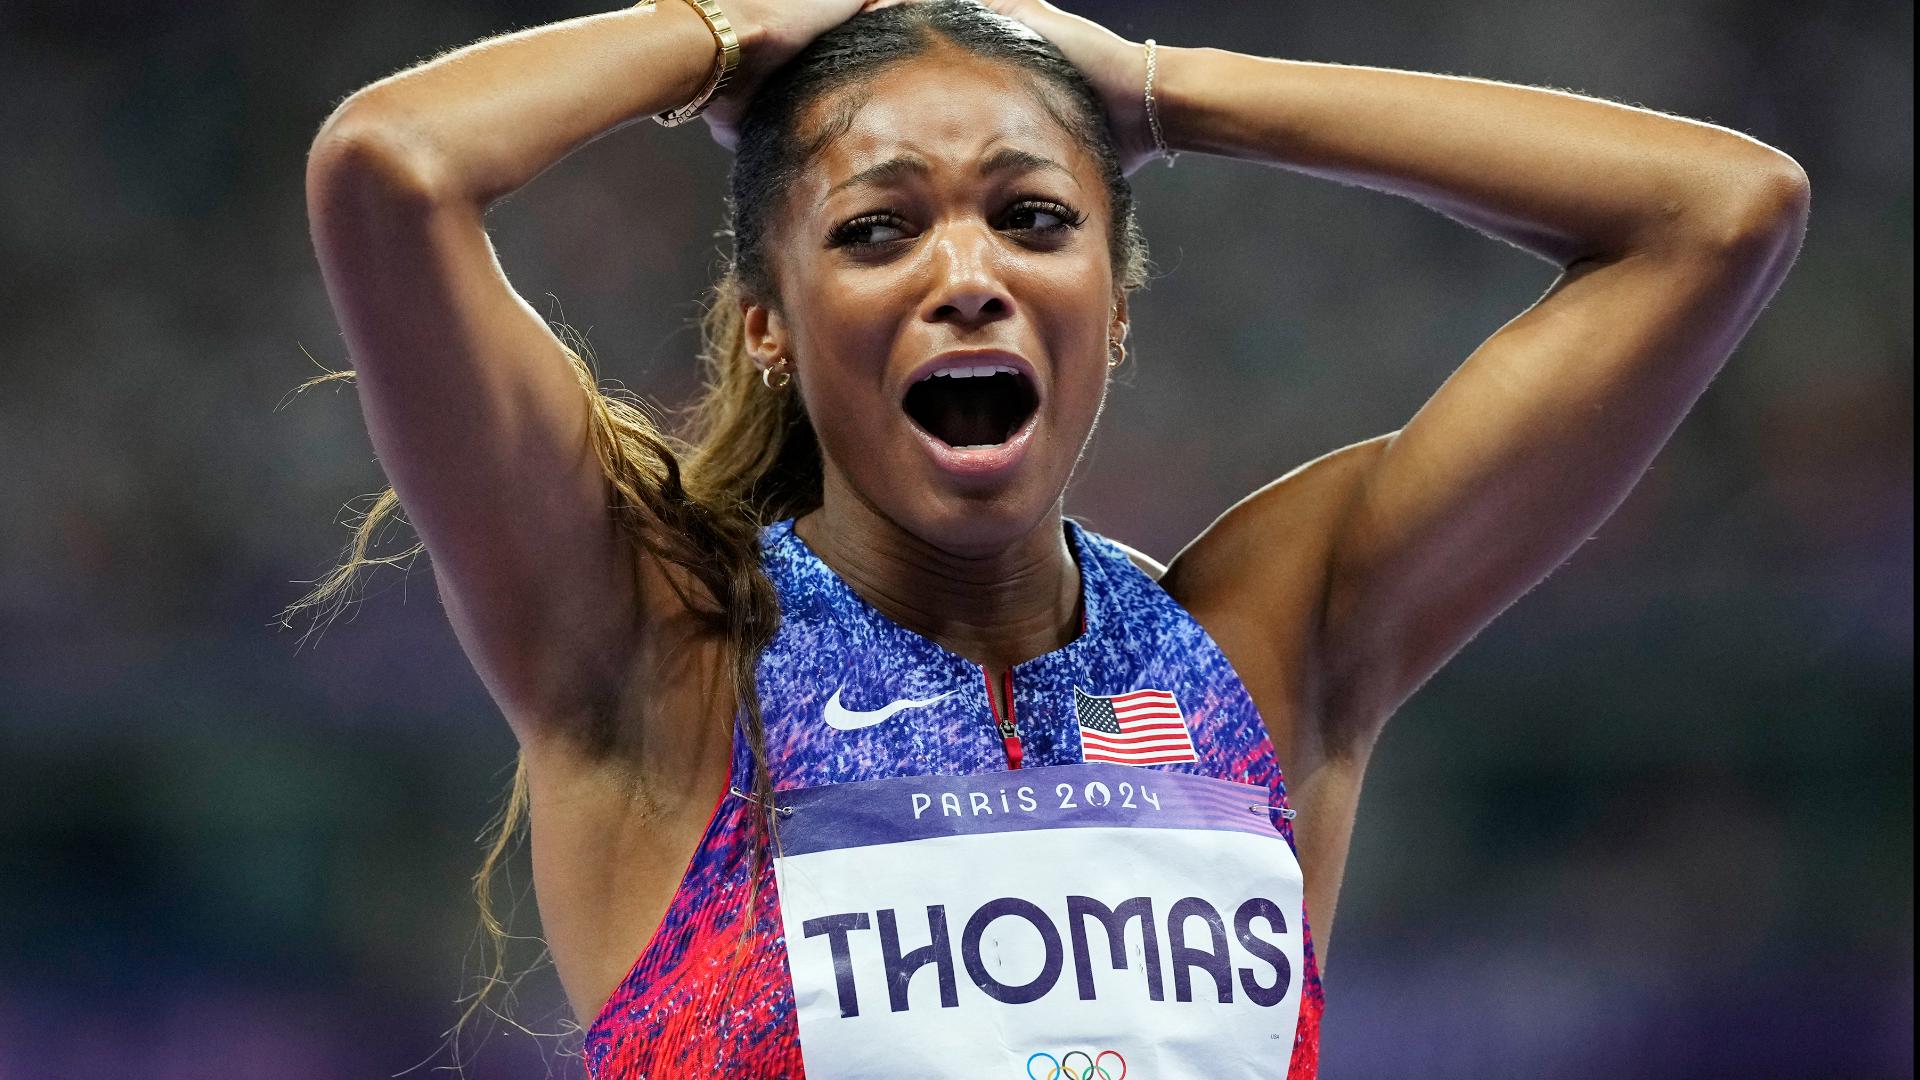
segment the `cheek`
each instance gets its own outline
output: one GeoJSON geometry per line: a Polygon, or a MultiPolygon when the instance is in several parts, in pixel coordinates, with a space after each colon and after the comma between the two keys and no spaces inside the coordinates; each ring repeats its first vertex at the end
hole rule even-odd
{"type": "Polygon", "coordinates": [[[842,301],[816,303],[802,323],[794,327],[792,340],[797,363],[797,385],[809,416],[823,444],[837,458],[868,445],[885,429],[899,405],[884,393],[887,358],[895,334],[871,309],[842,301]]]}
{"type": "MultiPolygon", "coordinates": [[[[896,289],[889,289],[880,275],[821,273],[810,276],[806,287],[794,290],[791,310],[805,314],[791,322],[794,350],[803,365],[837,370],[860,366],[871,373],[883,367],[889,346],[906,311],[896,289]]],[[[831,377],[833,371],[822,371],[822,376],[831,377]]]]}
{"type": "Polygon", "coordinates": [[[1108,387],[1107,370],[1103,361],[1081,358],[1067,373],[1062,382],[1061,420],[1084,439],[1091,428],[1103,404],[1108,387]]]}

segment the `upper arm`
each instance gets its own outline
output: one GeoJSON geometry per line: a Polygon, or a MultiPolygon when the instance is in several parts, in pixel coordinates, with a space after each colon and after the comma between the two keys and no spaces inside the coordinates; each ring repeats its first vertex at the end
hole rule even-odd
{"type": "Polygon", "coordinates": [[[483,209],[464,200],[435,197],[430,172],[374,120],[352,117],[350,103],[322,130],[308,162],[307,195],[312,238],[354,367],[362,406],[378,459],[429,553],[447,612],[471,661],[523,739],[551,719],[598,706],[632,644],[636,607],[635,565],[611,515],[609,488],[590,440],[590,388],[576,375],[562,344],[504,277],[483,226],[483,209]]]}
{"type": "Polygon", "coordinates": [[[1173,561],[1164,583],[1214,634],[1254,695],[1292,770],[1347,757],[1359,761],[1390,714],[1485,625],[1564,560],[1616,508],[1770,297],[1797,246],[1805,193],[1788,178],[1722,231],[1611,261],[1586,261],[1568,268],[1544,297],[1481,345],[1404,428],[1324,455],[1235,505],[1173,561]]]}
{"type": "Polygon", "coordinates": [[[1327,722],[1371,731],[1484,626],[1567,558],[1620,504],[1764,306],[1789,264],[1804,222],[1804,190],[1785,178],[1716,233],[1699,233],[1611,260],[1587,260],[1569,267],[1543,298],[1479,347],[1403,428],[1386,439],[1358,481],[1331,537],[1318,657],[1327,722]]]}

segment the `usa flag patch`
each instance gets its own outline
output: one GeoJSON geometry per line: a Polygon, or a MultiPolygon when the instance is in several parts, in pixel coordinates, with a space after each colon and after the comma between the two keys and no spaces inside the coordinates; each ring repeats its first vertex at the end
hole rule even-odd
{"type": "Polygon", "coordinates": [[[1093,696],[1075,687],[1075,708],[1084,760],[1137,766],[1198,761],[1188,727],[1176,699],[1170,692],[1158,689],[1144,689],[1114,696],[1093,696]]]}

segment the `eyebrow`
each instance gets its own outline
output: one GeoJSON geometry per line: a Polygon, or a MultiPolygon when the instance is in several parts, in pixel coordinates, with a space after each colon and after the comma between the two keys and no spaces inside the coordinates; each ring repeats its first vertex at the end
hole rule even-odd
{"type": "MultiPolygon", "coordinates": [[[[931,164],[918,155],[901,155],[873,165],[834,185],[826,193],[830,196],[845,188],[863,184],[882,185],[898,182],[908,176],[925,176],[933,170],[931,164]]],[[[977,171],[983,177],[1009,172],[1025,173],[1040,171],[1056,171],[1074,180],[1072,172],[1065,165],[1044,156],[1013,147],[1003,147],[983,159],[977,171]]]]}

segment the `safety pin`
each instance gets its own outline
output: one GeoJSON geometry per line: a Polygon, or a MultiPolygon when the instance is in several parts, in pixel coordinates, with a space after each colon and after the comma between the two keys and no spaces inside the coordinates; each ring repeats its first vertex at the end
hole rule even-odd
{"type": "MultiPolygon", "coordinates": [[[[756,805],[766,805],[754,796],[730,785],[729,789],[730,793],[756,805]]],[[[772,808],[775,813],[783,817],[791,816],[795,811],[789,806],[776,806],[772,808]]]]}
{"type": "MultiPolygon", "coordinates": [[[[1296,819],[1297,813],[1294,809],[1282,807],[1278,809],[1283,820],[1292,821],[1296,819]]],[[[1249,804],[1247,808],[1252,812],[1269,813],[1275,808],[1264,804],[1249,804]]]]}

